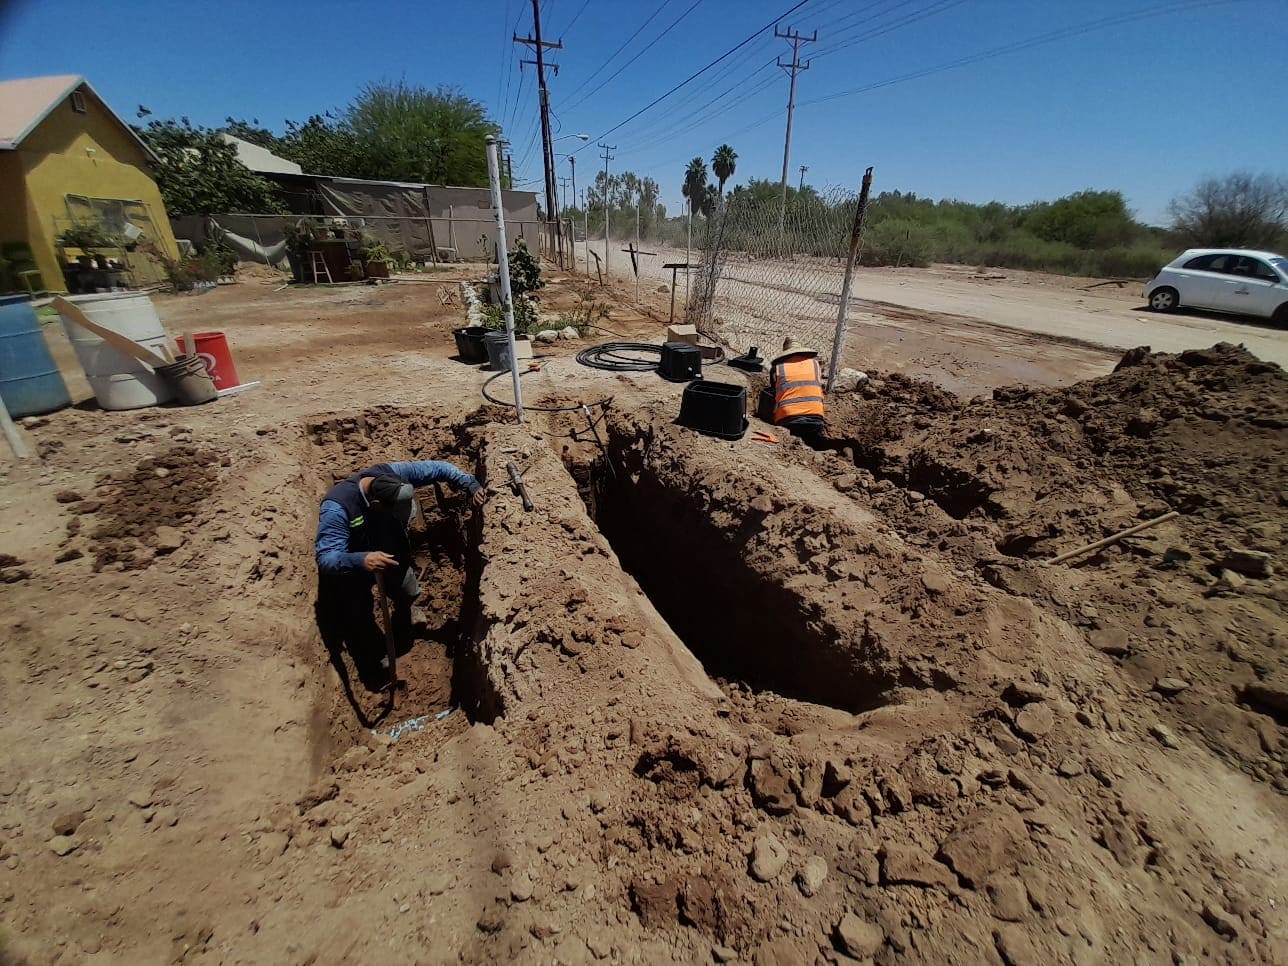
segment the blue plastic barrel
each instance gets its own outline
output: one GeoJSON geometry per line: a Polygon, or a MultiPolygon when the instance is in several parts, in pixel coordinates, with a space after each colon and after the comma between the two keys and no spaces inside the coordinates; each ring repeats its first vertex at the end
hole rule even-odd
{"type": "Polygon", "coordinates": [[[26,295],[0,296],[0,396],[12,418],[52,411],[70,405],[70,397],[62,377],[50,354],[35,313],[26,295]]]}

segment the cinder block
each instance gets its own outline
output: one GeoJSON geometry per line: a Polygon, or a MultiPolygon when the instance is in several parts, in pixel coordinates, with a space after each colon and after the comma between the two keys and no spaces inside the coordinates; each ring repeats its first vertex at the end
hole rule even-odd
{"type": "Polygon", "coordinates": [[[682,342],[696,346],[699,342],[698,333],[695,326],[691,324],[669,325],[667,332],[667,341],[672,342],[682,342]]]}

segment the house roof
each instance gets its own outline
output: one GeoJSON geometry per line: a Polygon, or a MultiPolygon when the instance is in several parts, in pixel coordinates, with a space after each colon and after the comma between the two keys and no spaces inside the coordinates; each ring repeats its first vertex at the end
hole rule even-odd
{"type": "Polygon", "coordinates": [[[293,174],[298,175],[303,173],[300,165],[280,157],[260,146],[226,133],[220,135],[226,143],[233,144],[237,151],[238,158],[244,166],[256,173],[293,174]]]}
{"type": "Polygon", "coordinates": [[[14,150],[57,106],[68,98],[72,92],[82,88],[96,100],[106,111],[130,136],[151,159],[156,160],[155,154],[111,108],[81,75],[56,75],[52,76],[0,81],[0,150],[14,150]]]}

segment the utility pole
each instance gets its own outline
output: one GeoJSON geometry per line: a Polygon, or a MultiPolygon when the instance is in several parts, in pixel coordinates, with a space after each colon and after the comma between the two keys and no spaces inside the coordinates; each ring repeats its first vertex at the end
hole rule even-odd
{"type": "MultiPolygon", "coordinates": [[[[540,9],[539,0],[532,0],[534,24],[532,37],[520,37],[514,34],[514,42],[532,46],[535,51],[535,61],[521,61],[521,64],[535,64],[538,76],[541,130],[543,142],[543,159],[545,182],[546,214],[547,222],[553,222],[556,228],[558,256],[562,263],[562,235],[558,228],[558,217],[556,203],[556,189],[550,121],[549,96],[545,78],[544,49],[562,49],[562,43],[543,41],[541,34],[540,9]]],[[[558,74],[558,64],[550,64],[553,70],[558,74]]]]}
{"type": "Polygon", "coordinates": [[[569,179],[564,177],[559,177],[559,180],[562,192],[561,199],[561,206],[563,210],[567,211],[567,192],[569,179]]]}
{"type": "Polygon", "coordinates": [[[781,186],[781,198],[779,227],[780,237],[784,228],[791,139],[794,111],[797,76],[800,71],[809,69],[810,61],[801,62],[799,58],[799,50],[802,43],[812,43],[817,41],[817,30],[807,38],[791,28],[781,33],[775,26],[775,37],[789,41],[792,46],[792,61],[788,64],[783,64],[780,57],[776,64],[790,75],[790,85],[781,186]]]}
{"type": "Polygon", "coordinates": [[[800,181],[798,191],[803,191],[804,179],[805,175],[809,168],[809,165],[801,165],[799,169],[800,173],[800,181]]]}
{"type": "Polygon", "coordinates": [[[504,159],[506,172],[506,186],[512,190],[514,185],[512,163],[512,155],[507,151],[504,159]]]}
{"type": "Polygon", "coordinates": [[[609,198],[610,194],[609,187],[609,161],[616,157],[609,153],[617,148],[600,142],[598,145],[603,151],[605,181],[604,186],[604,199],[603,197],[605,223],[604,228],[605,240],[605,249],[604,268],[605,276],[609,276],[609,198]]]}
{"type": "Polygon", "coordinates": [[[492,206],[495,218],[498,273],[501,290],[507,338],[507,346],[518,421],[523,424],[524,417],[518,364],[516,358],[515,327],[506,235],[505,216],[501,192],[500,167],[498,162],[497,139],[491,135],[485,138],[492,206]]]}
{"type": "Polygon", "coordinates": [[[577,200],[577,191],[575,177],[575,164],[576,160],[575,155],[569,155],[568,160],[570,165],[572,193],[575,206],[577,200]]]}

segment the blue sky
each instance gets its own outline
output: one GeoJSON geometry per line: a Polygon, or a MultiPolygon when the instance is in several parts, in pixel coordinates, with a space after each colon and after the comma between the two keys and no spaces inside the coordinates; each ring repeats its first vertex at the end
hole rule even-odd
{"type": "MultiPolygon", "coordinates": [[[[1282,75],[1288,43],[1288,4],[1280,0],[1076,0],[808,0],[781,23],[820,37],[800,52],[813,63],[799,78],[790,176],[817,185],[856,184],[866,164],[875,165],[876,190],[903,189],[925,196],[1022,203],[1088,188],[1118,188],[1146,221],[1162,222],[1168,200],[1203,176],[1242,168],[1288,174],[1288,111],[1282,75]],[[1031,46],[1034,37],[1160,8],[1164,13],[1031,46]],[[864,88],[1008,45],[1022,49],[863,92],[864,88]]],[[[196,123],[220,124],[226,116],[255,117],[271,128],[346,104],[365,81],[385,79],[458,86],[484,103],[512,141],[517,177],[541,185],[533,70],[516,66],[531,51],[511,43],[510,33],[531,31],[531,0],[478,0],[466,3],[223,0],[207,5],[141,0],[0,0],[0,78],[81,72],[126,120],[144,103],[159,117],[187,115],[196,123]]],[[[595,142],[602,134],[617,147],[613,168],[656,177],[672,213],[681,209],[680,184],[685,161],[728,141],[740,155],[734,180],[780,177],[788,77],[770,62],[790,47],[767,30],[707,73],[625,126],[609,129],[794,5],[795,0],[544,0],[543,33],[566,44],[549,55],[561,68],[548,82],[558,135],[589,133],[593,140],[576,155],[579,189],[601,164],[595,142]],[[646,25],[620,54],[608,59],[641,25],[646,25]]],[[[555,145],[560,154],[582,147],[569,137],[555,145]]]]}

